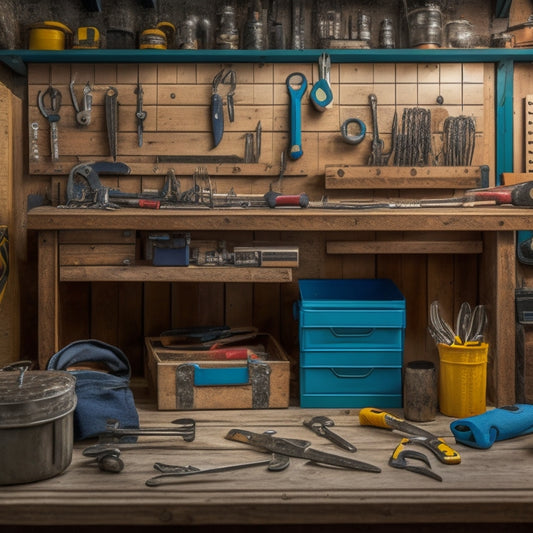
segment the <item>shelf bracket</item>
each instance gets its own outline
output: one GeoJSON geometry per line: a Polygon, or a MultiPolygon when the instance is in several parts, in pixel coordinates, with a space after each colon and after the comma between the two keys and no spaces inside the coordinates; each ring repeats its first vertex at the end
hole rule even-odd
{"type": "Polygon", "coordinates": [[[27,68],[25,63],[20,55],[16,54],[11,55],[5,54],[0,56],[0,61],[16,73],[26,77],[27,73],[27,68]]]}

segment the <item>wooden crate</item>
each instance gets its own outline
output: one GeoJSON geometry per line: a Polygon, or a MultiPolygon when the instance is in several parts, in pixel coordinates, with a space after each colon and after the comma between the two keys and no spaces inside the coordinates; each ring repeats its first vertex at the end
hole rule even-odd
{"type": "Polygon", "coordinates": [[[163,410],[208,409],[244,409],[287,408],[289,404],[290,363],[285,353],[279,344],[270,334],[258,334],[252,345],[260,345],[268,355],[256,359],[240,360],[206,360],[210,352],[202,351],[187,351],[163,346],[158,337],[149,337],[145,339],[147,354],[147,376],[152,393],[156,396],[158,409],[163,410]],[[235,384],[228,383],[232,376],[237,378],[235,384]]]}

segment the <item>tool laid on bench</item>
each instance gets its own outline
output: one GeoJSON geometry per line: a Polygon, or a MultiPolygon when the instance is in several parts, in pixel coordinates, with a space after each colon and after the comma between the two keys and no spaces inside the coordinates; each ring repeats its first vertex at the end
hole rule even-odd
{"type": "Polygon", "coordinates": [[[437,458],[444,464],[459,464],[461,460],[460,455],[454,450],[446,444],[444,440],[425,430],[387,412],[374,408],[363,408],[359,414],[359,420],[361,425],[365,425],[394,430],[411,435],[409,438],[403,438],[398,447],[400,452],[404,445],[412,443],[419,444],[424,446],[434,453],[437,458]]]}
{"type": "Polygon", "coordinates": [[[57,89],[50,85],[46,91],[39,91],[37,99],[38,101],[38,107],[41,113],[49,122],[50,136],[51,157],[52,161],[59,161],[58,124],[60,119],[59,110],[60,110],[62,97],[61,92],[57,89]],[[47,99],[48,103],[44,101],[47,99]]]}
{"type": "Polygon", "coordinates": [[[276,453],[292,457],[302,458],[317,463],[357,470],[377,473],[381,472],[381,469],[371,464],[338,455],[328,453],[317,450],[310,447],[311,443],[306,441],[276,437],[268,434],[261,434],[239,429],[232,429],[227,434],[225,438],[232,441],[242,442],[254,446],[276,453]]]}
{"type": "Polygon", "coordinates": [[[219,466],[202,469],[189,465],[188,466],[170,465],[159,463],[154,463],[154,468],[162,473],[145,481],[147,486],[157,486],[162,484],[166,481],[187,476],[202,474],[206,474],[233,471],[258,466],[267,466],[267,470],[276,472],[284,470],[290,465],[290,458],[282,454],[272,453],[270,458],[263,460],[229,465],[219,466]]]}
{"type": "Polygon", "coordinates": [[[426,455],[414,450],[403,450],[396,448],[389,460],[389,466],[400,469],[404,469],[411,472],[418,473],[439,481],[442,481],[442,477],[431,470],[431,465],[426,455]],[[427,467],[409,464],[406,459],[416,459],[422,461],[427,467]]]}
{"type": "Polygon", "coordinates": [[[357,451],[356,447],[336,433],[329,429],[335,425],[333,420],[326,416],[321,416],[319,415],[303,422],[303,425],[309,428],[316,434],[325,438],[326,438],[338,446],[348,451],[353,452],[357,451]]]}
{"type": "Polygon", "coordinates": [[[82,104],[81,107],[76,96],[74,86],[76,81],[72,80],[69,86],[71,100],[76,113],[75,117],[78,125],[83,126],[87,126],[91,123],[92,101],[92,96],[91,94],[92,90],[88,81],[83,89],[83,95],[82,104]]]}

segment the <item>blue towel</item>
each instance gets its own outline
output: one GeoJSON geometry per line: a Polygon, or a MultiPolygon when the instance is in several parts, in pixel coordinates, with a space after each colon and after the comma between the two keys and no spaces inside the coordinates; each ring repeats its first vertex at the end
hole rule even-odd
{"type": "Polygon", "coordinates": [[[77,404],[74,414],[74,440],[81,440],[97,436],[106,430],[107,419],[114,419],[118,421],[121,428],[135,429],[139,427],[139,420],[132,392],[128,385],[131,374],[131,368],[128,360],[124,353],[118,348],[98,340],[91,339],[72,342],[51,357],[46,368],[56,370],[65,370],[84,362],[98,363],[106,367],[107,372],[92,370],[79,370],[73,369],[69,372],[76,377],[76,386],[77,404]]]}
{"type": "Polygon", "coordinates": [[[486,449],[491,447],[495,441],[504,440],[528,434],[533,432],[533,405],[523,404],[517,404],[491,410],[479,415],[457,420],[450,424],[450,428],[455,437],[456,441],[471,447],[486,449]]]}

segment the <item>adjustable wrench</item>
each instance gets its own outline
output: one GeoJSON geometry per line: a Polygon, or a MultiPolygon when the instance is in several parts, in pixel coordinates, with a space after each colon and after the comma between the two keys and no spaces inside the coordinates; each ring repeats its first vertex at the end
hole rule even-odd
{"type": "Polygon", "coordinates": [[[296,72],[289,75],[286,80],[286,83],[290,97],[290,140],[289,157],[294,160],[299,159],[303,154],[301,135],[301,103],[302,97],[307,88],[307,80],[303,73],[296,72]]]}

